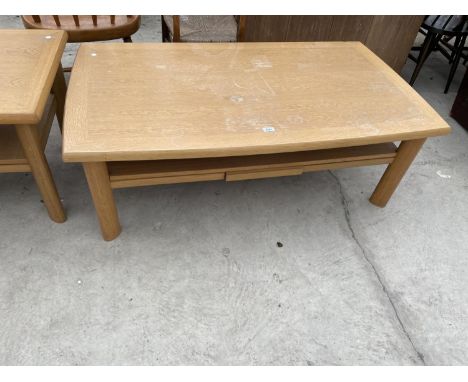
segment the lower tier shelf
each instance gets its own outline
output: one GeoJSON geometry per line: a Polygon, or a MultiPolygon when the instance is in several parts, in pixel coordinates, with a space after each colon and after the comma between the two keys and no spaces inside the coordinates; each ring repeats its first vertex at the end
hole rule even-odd
{"type": "Polygon", "coordinates": [[[396,154],[397,147],[392,143],[384,143],[371,145],[322,150],[246,156],[152,161],[134,161],[108,162],[108,168],[112,188],[122,188],[166,184],[218,180],[234,181],[284,176],[300,175],[305,172],[372,165],[388,164],[392,162],[396,154]]]}

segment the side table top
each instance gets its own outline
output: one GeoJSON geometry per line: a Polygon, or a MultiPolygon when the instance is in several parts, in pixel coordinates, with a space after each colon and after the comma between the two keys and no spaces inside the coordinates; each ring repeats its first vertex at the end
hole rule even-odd
{"type": "Polygon", "coordinates": [[[296,43],[218,43],[176,44],[136,43],[82,44],[75,62],[68,91],[65,114],[63,156],[66,162],[173,159],[261,154],[344,147],[420,138],[446,134],[451,130],[448,124],[396,73],[360,42],[300,42],[296,43]]]}
{"type": "Polygon", "coordinates": [[[2,87],[0,94],[0,124],[34,124],[40,121],[66,42],[66,32],[60,31],[34,30],[19,30],[0,30],[0,83],[2,87]]]}

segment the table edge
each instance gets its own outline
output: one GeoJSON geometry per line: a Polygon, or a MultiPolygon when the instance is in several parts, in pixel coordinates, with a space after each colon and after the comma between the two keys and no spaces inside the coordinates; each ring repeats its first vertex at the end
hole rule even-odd
{"type": "Polygon", "coordinates": [[[188,159],[235,156],[242,156],[304,151],[309,151],[358,146],[434,137],[447,135],[451,132],[452,128],[448,125],[435,129],[431,129],[430,133],[424,132],[419,132],[404,134],[369,137],[362,139],[343,139],[339,140],[270,145],[221,148],[171,150],[137,151],[101,152],[97,151],[93,152],[69,151],[65,152],[64,146],[62,144],[62,158],[64,162],[74,163],[87,162],[135,161],[178,159],[188,159]]]}

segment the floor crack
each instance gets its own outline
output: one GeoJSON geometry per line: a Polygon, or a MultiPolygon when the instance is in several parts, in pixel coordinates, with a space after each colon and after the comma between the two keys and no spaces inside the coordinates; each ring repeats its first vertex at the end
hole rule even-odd
{"type": "Polygon", "coordinates": [[[426,364],[424,356],[416,347],[406,328],[401,319],[398,311],[393,300],[388,292],[388,290],[380,275],[372,261],[370,259],[367,251],[360,242],[357,237],[351,222],[351,218],[350,213],[348,202],[343,191],[342,185],[338,177],[331,171],[328,171],[335,180],[338,186],[341,199],[341,203],[343,208],[346,222],[352,238],[359,248],[365,260],[369,265],[372,269],[388,300],[392,308],[396,318],[404,334],[407,338],[411,345],[418,358],[424,366],[426,364]]]}

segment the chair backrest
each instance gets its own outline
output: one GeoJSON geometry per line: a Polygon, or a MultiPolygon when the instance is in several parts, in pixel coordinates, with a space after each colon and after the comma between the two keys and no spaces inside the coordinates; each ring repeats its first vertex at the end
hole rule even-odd
{"type": "MultiPolygon", "coordinates": [[[[86,17],[88,16],[84,16],[72,15],[76,27],[80,27],[80,18],[86,17]]],[[[54,15],[52,16],[58,28],[61,26],[60,16],[58,15],[54,15]]],[[[40,15],[33,15],[32,18],[36,24],[40,24],[42,22],[41,17],[40,15]]],[[[94,26],[98,26],[98,19],[97,15],[92,15],[91,17],[94,26]]],[[[115,15],[109,15],[110,24],[114,25],[115,23],[115,15]]],[[[132,16],[127,16],[127,18],[130,18],[134,16],[132,16]]]]}
{"type": "Polygon", "coordinates": [[[426,26],[448,33],[468,33],[468,17],[465,15],[430,15],[425,18],[424,23],[426,26]]]}
{"type": "Polygon", "coordinates": [[[25,27],[29,29],[59,29],[67,31],[68,35],[68,42],[80,42],[99,41],[117,39],[130,39],[130,36],[138,30],[140,25],[141,16],[134,16],[126,15],[122,16],[110,15],[94,15],[90,16],[76,15],[46,15],[34,15],[32,16],[22,16],[22,20],[25,27]]]}

